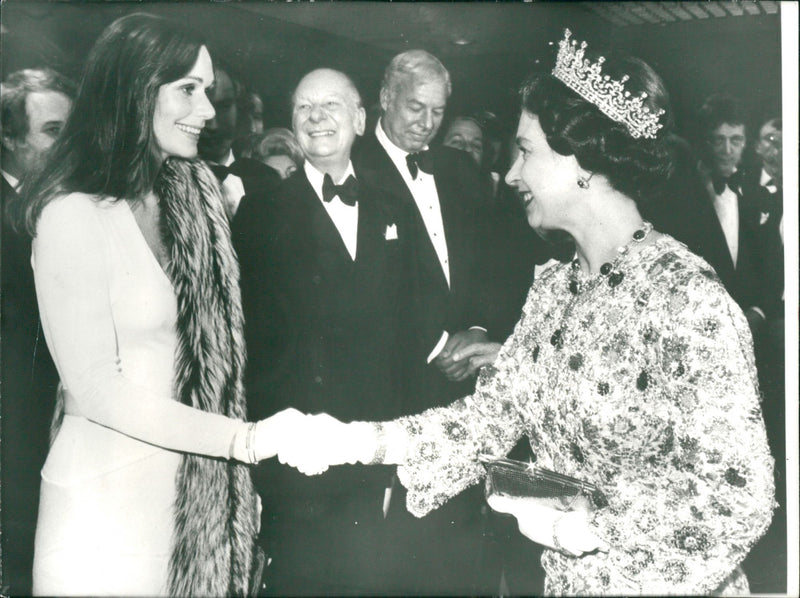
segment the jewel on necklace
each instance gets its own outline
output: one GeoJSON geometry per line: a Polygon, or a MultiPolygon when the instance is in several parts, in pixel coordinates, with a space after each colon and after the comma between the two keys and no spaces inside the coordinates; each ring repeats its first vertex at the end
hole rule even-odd
{"type": "Polygon", "coordinates": [[[620,272],[613,272],[608,278],[608,283],[611,288],[614,288],[620,284],[624,278],[624,273],[620,272]]]}

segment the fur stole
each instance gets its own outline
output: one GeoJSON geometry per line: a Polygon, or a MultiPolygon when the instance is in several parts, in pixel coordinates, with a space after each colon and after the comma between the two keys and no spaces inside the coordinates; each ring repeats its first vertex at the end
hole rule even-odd
{"type": "MultiPolygon", "coordinates": [[[[217,179],[202,161],[167,159],[153,189],[160,199],[162,232],[170,255],[168,271],[176,293],[178,309],[177,327],[178,335],[175,375],[175,392],[181,403],[206,411],[246,420],[246,408],[243,383],[245,353],[238,262],[230,240],[230,232],[217,179]]],[[[173,596],[241,596],[247,593],[258,521],[257,500],[247,465],[185,453],[177,477],[176,520],[167,591],[173,596]]]]}

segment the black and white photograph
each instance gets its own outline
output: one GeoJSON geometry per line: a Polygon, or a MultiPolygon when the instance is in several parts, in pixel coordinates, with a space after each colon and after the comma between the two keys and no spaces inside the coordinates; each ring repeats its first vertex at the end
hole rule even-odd
{"type": "Polygon", "coordinates": [[[695,596],[800,595],[798,494],[798,4],[786,0],[444,2],[205,0],[0,0],[0,597],[11,596],[695,596]]]}

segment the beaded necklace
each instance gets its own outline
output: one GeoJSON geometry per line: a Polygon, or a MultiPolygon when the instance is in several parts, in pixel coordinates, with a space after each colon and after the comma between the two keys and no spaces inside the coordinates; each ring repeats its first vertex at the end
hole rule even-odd
{"type": "Polygon", "coordinates": [[[652,230],[654,226],[649,222],[643,221],[642,226],[634,232],[631,239],[624,245],[617,248],[617,254],[613,261],[602,264],[598,275],[588,281],[580,281],[579,276],[581,268],[577,257],[571,262],[568,287],[571,294],[571,298],[560,319],[559,325],[553,333],[550,340],[551,344],[558,350],[564,346],[564,336],[566,332],[566,323],[580,299],[587,296],[605,280],[611,289],[616,288],[623,280],[625,276],[623,272],[619,271],[618,267],[623,258],[630,252],[631,247],[644,241],[652,230]]]}

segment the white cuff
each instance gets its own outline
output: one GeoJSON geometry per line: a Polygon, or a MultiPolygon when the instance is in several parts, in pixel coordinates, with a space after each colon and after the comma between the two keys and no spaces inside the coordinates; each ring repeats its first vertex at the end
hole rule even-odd
{"type": "Polygon", "coordinates": [[[427,364],[431,363],[439,354],[442,350],[447,342],[449,338],[449,334],[447,331],[443,331],[442,335],[432,351],[427,358],[427,364]]]}

